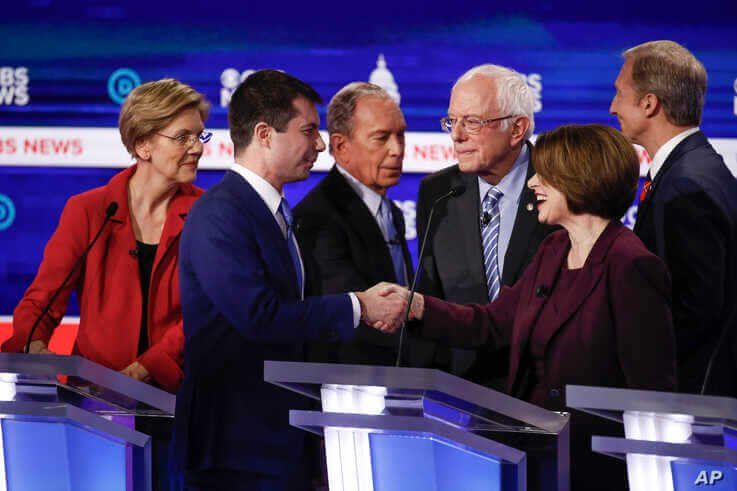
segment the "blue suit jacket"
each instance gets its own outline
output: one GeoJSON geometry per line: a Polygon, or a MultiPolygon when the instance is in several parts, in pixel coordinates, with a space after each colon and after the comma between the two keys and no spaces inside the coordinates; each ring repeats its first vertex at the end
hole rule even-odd
{"type": "Polygon", "coordinates": [[[351,300],[344,294],[299,300],[295,274],[284,236],[266,205],[253,188],[237,173],[228,170],[221,182],[210,189],[191,209],[183,231],[180,246],[180,282],[185,334],[184,379],[177,398],[176,417],[176,444],[180,461],[186,471],[221,470],[246,471],[281,475],[293,468],[300,459],[304,441],[304,433],[288,425],[288,409],[306,407],[306,398],[263,382],[263,360],[302,360],[303,341],[327,337],[348,339],[354,334],[351,300]]]}
{"type": "Polygon", "coordinates": [[[700,392],[710,356],[717,351],[706,393],[737,397],[737,266],[737,183],[720,156],[712,147],[703,133],[699,131],[683,140],[670,154],[653,181],[650,191],[640,207],[634,231],[651,251],[663,259],[671,272],[673,291],[673,316],[676,339],[679,392],[700,392]],[[715,350],[723,333],[726,337],[721,343],[721,349],[715,350]]]}

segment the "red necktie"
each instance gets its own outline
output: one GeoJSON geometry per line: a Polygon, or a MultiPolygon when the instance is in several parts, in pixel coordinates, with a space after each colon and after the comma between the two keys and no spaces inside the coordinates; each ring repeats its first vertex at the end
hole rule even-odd
{"type": "Polygon", "coordinates": [[[652,181],[651,176],[650,178],[650,173],[648,172],[645,183],[644,184],[641,190],[640,196],[639,199],[639,203],[642,203],[645,199],[651,187],[652,181]]]}

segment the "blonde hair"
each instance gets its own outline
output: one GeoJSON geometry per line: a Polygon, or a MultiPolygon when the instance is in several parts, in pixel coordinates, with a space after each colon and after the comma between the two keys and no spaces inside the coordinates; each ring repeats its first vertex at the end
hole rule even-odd
{"type": "Polygon", "coordinates": [[[119,118],[119,129],[122,142],[129,153],[135,158],[135,146],[138,141],[164,128],[183,110],[189,108],[196,108],[204,122],[208,117],[210,106],[204,95],[198,92],[190,86],[171,78],[167,78],[142,84],[129,93],[122,107],[119,118]]]}

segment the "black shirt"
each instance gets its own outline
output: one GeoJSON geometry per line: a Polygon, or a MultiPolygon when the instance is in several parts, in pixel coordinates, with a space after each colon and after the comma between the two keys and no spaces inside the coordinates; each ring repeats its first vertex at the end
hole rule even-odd
{"type": "Polygon", "coordinates": [[[141,323],[138,347],[138,356],[148,350],[149,346],[148,330],[147,326],[148,316],[149,287],[150,283],[153,265],[158,244],[146,244],[137,240],[137,254],[141,284],[142,304],[142,310],[141,323]]]}

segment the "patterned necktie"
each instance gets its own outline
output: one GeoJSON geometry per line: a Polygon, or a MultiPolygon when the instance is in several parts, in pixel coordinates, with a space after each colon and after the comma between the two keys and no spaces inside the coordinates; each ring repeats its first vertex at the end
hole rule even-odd
{"type": "Polygon", "coordinates": [[[648,193],[649,193],[652,183],[650,172],[648,172],[647,175],[645,182],[641,190],[640,196],[639,199],[639,203],[642,203],[646,198],[648,193]]]}
{"type": "Polygon", "coordinates": [[[281,214],[286,224],[287,230],[287,236],[286,238],[289,252],[296,275],[297,279],[297,288],[299,293],[300,299],[304,299],[304,282],[297,243],[293,233],[293,218],[291,210],[285,198],[282,198],[278,210],[281,214]]]}
{"type": "Polygon", "coordinates": [[[498,264],[498,245],[500,222],[499,201],[503,193],[492,186],[487,193],[482,202],[481,229],[484,263],[486,275],[489,298],[491,302],[498,296],[501,286],[499,269],[498,264]]]}
{"type": "Polygon", "coordinates": [[[388,245],[396,277],[397,283],[404,286],[407,285],[406,271],[401,242],[397,236],[397,232],[393,220],[391,204],[388,198],[383,197],[379,210],[383,225],[384,237],[388,245]]]}

